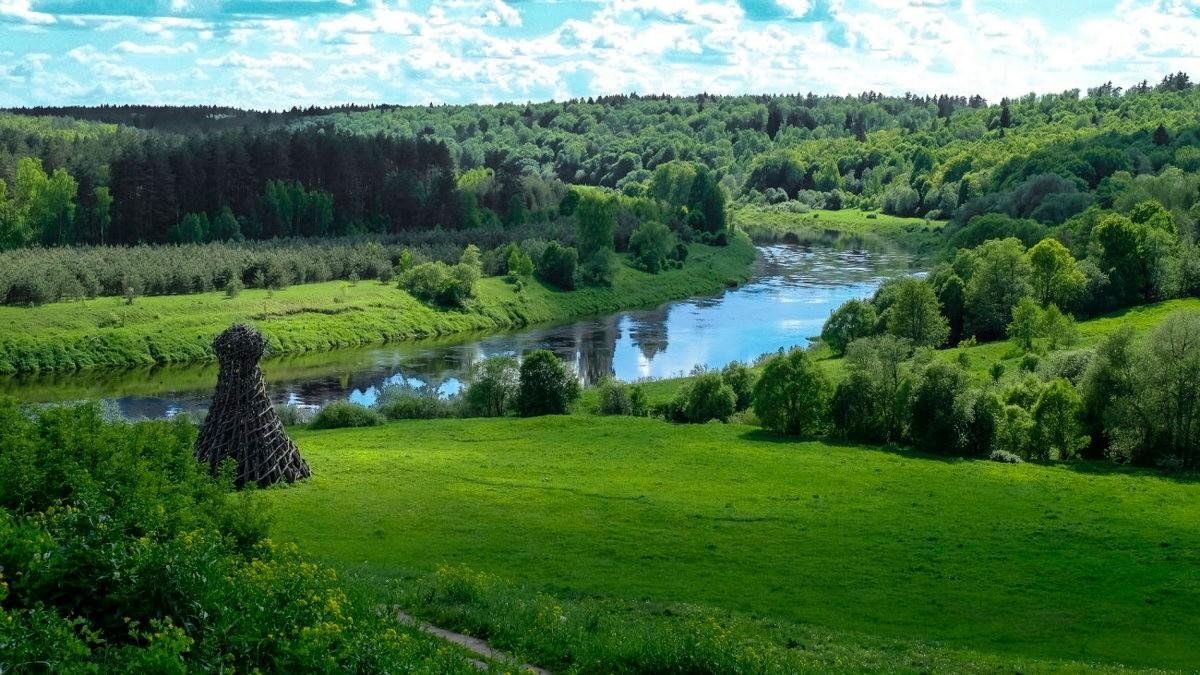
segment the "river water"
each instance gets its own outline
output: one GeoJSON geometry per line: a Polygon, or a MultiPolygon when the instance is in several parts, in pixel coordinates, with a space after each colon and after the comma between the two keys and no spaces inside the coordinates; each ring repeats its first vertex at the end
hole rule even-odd
{"type": "MultiPolygon", "coordinates": [[[[625,381],[683,375],[698,366],[721,367],[735,360],[750,362],[762,354],[804,344],[817,335],[831,311],[848,299],[870,296],[885,279],[916,272],[914,257],[904,253],[780,244],[760,247],[756,273],[749,283],[716,296],[672,302],[653,309],[634,310],[549,326],[538,326],[501,334],[458,336],[452,340],[400,343],[326,353],[269,359],[262,364],[271,398],[277,402],[313,407],[338,398],[372,404],[380,387],[394,382],[436,388],[446,396],[458,392],[473,363],[494,355],[516,355],[534,349],[549,348],[574,365],[583,380],[590,383],[610,374],[625,381]]],[[[0,380],[0,393],[31,402],[97,399],[129,419],[169,417],[183,412],[203,414],[216,380],[216,364],[199,365],[25,376],[0,380]]]]}

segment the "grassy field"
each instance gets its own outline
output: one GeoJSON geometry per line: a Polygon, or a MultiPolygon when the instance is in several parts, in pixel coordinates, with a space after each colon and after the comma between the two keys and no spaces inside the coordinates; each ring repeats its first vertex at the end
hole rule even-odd
{"type": "Polygon", "coordinates": [[[851,446],[791,442],[750,427],[731,425],[675,426],[654,420],[576,416],[525,420],[462,420],[398,423],[374,429],[295,433],[316,477],[304,484],[263,494],[276,511],[276,537],[299,542],[307,553],[378,579],[429,573],[443,563],[458,563],[557,595],[689,603],[877,638],[933,641],[943,647],[995,654],[1004,659],[1064,659],[1110,664],[1200,669],[1200,614],[1194,610],[1200,601],[1200,487],[1194,482],[1096,465],[1042,466],[948,460],[851,446]]]}
{"type": "Polygon", "coordinates": [[[686,266],[654,276],[623,265],[612,288],[587,288],[565,293],[532,281],[520,293],[499,277],[480,280],[476,302],[467,310],[442,310],[424,305],[391,284],[334,282],[294,286],[280,291],[248,290],[231,299],[222,293],[138,298],[132,306],[117,298],[104,298],[34,307],[0,307],[0,373],[70,370],[98,367],[127,367],[211,360],[210,342],[214,335],[234,322],[250,322],[265,333],[274,354],[301,353],[399,340],[418,339],[472,331],[510,328],[656,304],[672,299],[709,294],[747,279],[755,256],[750,242],[739,236],[726,248],[693,245],[686,266]]]}
{"type": "Polygon", "coordinates": [[[732,210],[732,221],[756,241],[776,241],[794,237],[801,240],[830,241],[853,239],[869,244],[896,245],[918,253],[931,253],[942,247],[945,243],[940,234],[945,221],[931,221],[921,218],[907,218],[856,209],[845,209],[836,211],[816,210],[804,213],[796,213],[743,205],[732,210]]]}

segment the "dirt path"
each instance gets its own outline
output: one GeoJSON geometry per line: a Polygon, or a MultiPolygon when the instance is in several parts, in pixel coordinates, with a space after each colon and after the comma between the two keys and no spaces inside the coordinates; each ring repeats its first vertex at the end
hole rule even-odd
{"type": "MultiPolygon", "coordinates": [[[[401,611],[397,611],[397,618],[402,624],[414,626],[429,634],[460,646],[473,653],[490,661],[503,663],[515,661],[509,654],[492,648],[484,640],[454,632],[425,623],[401,611]]],[[[520,668],[522,672],[538,675],[550,675],[549,671],[527,664],[522,664],[520,668]]],[[[489,670],[489,663],[479,660],[472,660],[473,665],[483,672],[489,670]]]]}

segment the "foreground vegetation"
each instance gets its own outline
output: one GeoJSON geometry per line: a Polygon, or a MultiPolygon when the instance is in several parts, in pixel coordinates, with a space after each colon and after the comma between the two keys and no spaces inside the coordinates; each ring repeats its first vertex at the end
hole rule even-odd
{"type": "Polygon", "coordinates": [[[0,400],[0,671],[73,673],[128,672],[180,673],[196,670],[208,672],[474,672],[462,653],[378,613],[371,597],[359,596],[337,579],[336,571],[312,564],[291,547],[274,545],[266,537],[268,520],[248,493],[232,495],[232,481],[214,481],[193,458],[194,427],[185,422],[128,424],[105,422],[95,407],[53,409],[32,413],[0,400]]]}
{"type": "Polygon", "coordinates": [[[365,429],[294,433],[316,476],[308,483],[262,494],[279,515],[274,532],[324,560],[378,580],[425,574],[445,563],[465,562],[475,569],[568,597],[599,595],[625,601],[685,602],[751,614],[762,619],[901,640],[927,640],[946,647],[992,653],[1005,662],[1049,658],[1189,669],[1197,666],[1195,605],[1199,592],[1190,573],[1200,546],[1193,523],[1198,516],[1194,482],[1089,463],[1051,466],[967,462],[849,445],[793,441],[741,425],[676,425],[636,418],[545,417],[526,420],[455,420],[406,422],[365,429]]]}
{"type": "Polygon", "coordinates": [[[519,288],[500,277],[483,278],[476,284],[476,297],[466,309],[444,309],[422,303],[404,291],[373,281],[305,284],[280,290],[246,289],[233,298],[220,291],[194,295],[138,298],[132,305],[113,297],[28,308],[0,307],[0,373],[130,366],[211,360],[211,338],[234,322],[251,322],[268,337],[272,354],[287,354],[488,329],[501,329],[650,305],[672,299],[712,293],[747,279],[755,253],[744,238],[735,238],[727,247],[691,246],[686,266],[652,274],[621,264],[610,287],[592,286],[566,292],[532,279],[519,288]]]}

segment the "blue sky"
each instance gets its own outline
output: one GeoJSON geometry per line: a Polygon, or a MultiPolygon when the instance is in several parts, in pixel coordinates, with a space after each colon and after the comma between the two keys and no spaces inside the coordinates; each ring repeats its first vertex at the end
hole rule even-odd
{"type": "Polygon", "coordinates": [[[618,92],[719,93],[799,92],[852,93],[870,89],[894,93],[980,93],[990,98],[1087,87],[1110,79],[1121,85],[1183,69],[1200,76],[1200,0],[0,0],[0,106],[119,103],[215,103],[270,109],[309,104],[485,102],[557,99],[618,92]]]}

